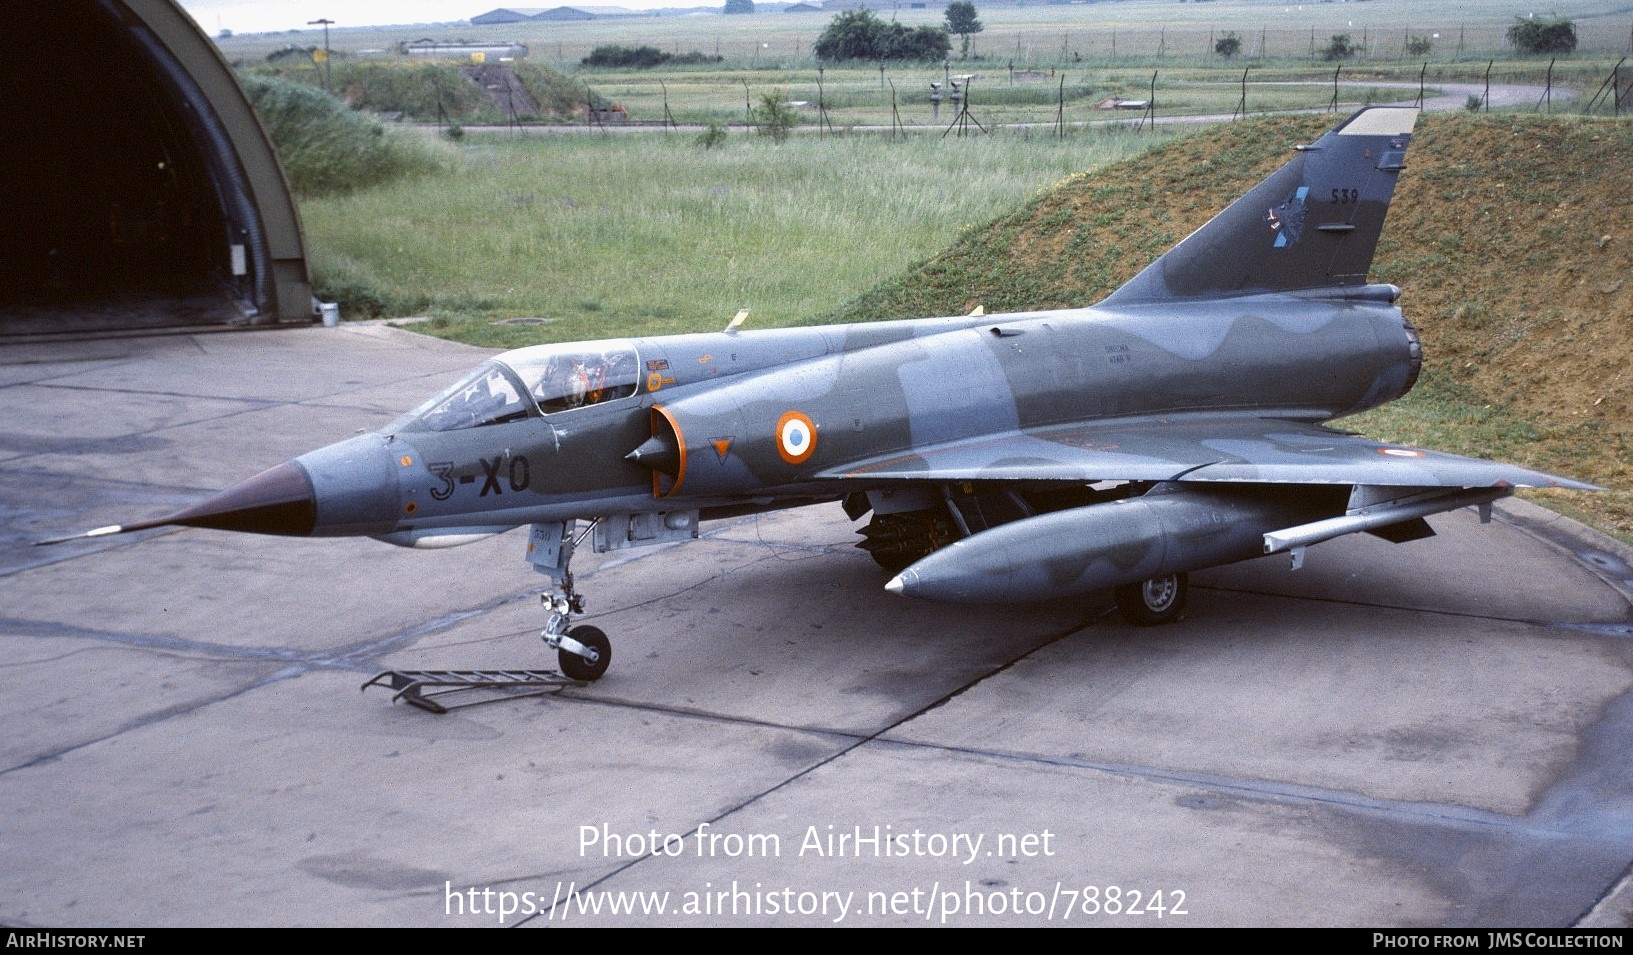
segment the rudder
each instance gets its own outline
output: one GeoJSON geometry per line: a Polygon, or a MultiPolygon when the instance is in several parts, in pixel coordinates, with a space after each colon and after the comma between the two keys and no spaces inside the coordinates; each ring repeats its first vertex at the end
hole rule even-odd
{"type": "Polygon", "coordinates": [[[1414,107],[1370,107],[1359,111],[1311,145],[1302,147],[1293,159],[1162,256],[1105,300],[1108,306],[1202,297],[1362,285],[1366,279],[1419,110],[1414,107]]]}

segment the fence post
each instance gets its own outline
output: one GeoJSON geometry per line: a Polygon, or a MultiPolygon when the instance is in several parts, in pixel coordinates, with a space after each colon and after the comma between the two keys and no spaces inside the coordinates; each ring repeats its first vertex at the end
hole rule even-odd
{"type": "Polygon", "coordinates": [[[1148,118],[1151,129],[1154,133],[1155,127],[1155,88],[1158,72],[1154,70],[1151,78],[1146,110],[1145,114],[1142,117],[1140,125],[1144,125],[1148,118]]]}
{"type": "Polygon", "coordinates": [[[1060,77],[1059,88],[1057,95],[1057,121],[1056,126],[1057,138],[1061,139],[1065,139],[1064,114],[1064,74],[1062,73],[1060,77]]]}

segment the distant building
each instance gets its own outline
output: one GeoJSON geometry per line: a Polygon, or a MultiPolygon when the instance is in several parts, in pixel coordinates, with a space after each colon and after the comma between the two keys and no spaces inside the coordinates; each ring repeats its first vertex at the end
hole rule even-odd
{"type": "MultiPolygon", "coordinates": [[[[623,17],[656,16],[655,11],[645,10],[633,10],[619,6],[582,6],[557,8],[563,10],[574,10],[590,14],[594,19],[623,17]]],[[[537,19],[544,19],[542,15],[537,19]]]]}
{"type": "Polygon", "coordinates": [[[926,9],[944,9],[949,0],[823,0],[822,9],[826,11],[840,11],[856,9],[865,9],[881,12],[889,12],[899,10],[926,9]]]}
{"type": "Polygon", "coordinates": [[[469,21],[474,25],[511,24],[532,21],[582,21],[612,18],[656,16],[657,11],[635,10],[617,6],[584,5],[570,7],[566,6],[551,8],[501,8],[472,17],[469,21]]]}
{"type": "Polygon", "coordinates": [[[528,46],[518,43],[449,43],[423,39],[399,44],[399,52],[410,57],[437,59],[469,59],[473,53],[481,53],[487,58],[498,59],[509,58],[516,59],[525,58],[528,53],[528,46]]]}
{"type": "Polygon", "coordinates": [[[523,22],[534,18],[539,14],[545,11],[549,8],[528,8],[501,8],[469,18],[472,25],[496,25],[523,22]]]}
{"type": "Polygon", "coordinates": [[[653,11],[640,11],[614,6],[577,6],[573,7],[558,7],[542,11],[531,19],[538,21],[555,21],[588,20],[645,16],[655,16],[653,11]]]}
{"type": "MultiPolygon", "coordinates": [[[[945,10],[949,0],[823,0],[822,9],[826,11],[840,11],[863,8],[883,13],[899,10],[945,10]]],[[[1014,7],[1022,5],[1018,0],[979,0],[978,6],[982,8],[991,7],[1014,7]]]]}

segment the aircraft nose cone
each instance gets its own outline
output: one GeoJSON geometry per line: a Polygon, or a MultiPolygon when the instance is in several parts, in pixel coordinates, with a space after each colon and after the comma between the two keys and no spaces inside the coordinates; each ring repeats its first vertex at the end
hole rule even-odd
{"type": "Polygon", "coordinates": [[[286,462],[225,490],[202,502],[173,515],[161,523],[265,534],[304,536],[311,534],[316,521],[316,498],[312,483],[305,470],[293,462],[286,462]]]}

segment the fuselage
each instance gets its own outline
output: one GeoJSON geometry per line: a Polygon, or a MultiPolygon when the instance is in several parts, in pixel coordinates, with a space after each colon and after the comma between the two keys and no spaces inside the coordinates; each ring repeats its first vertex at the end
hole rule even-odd
{"type": "Polygon", "coordinates": [[[847,463],[917,453],[946,443],[1073,422],[1112,423],[1202,412],[1322,421],[1387,402],[1411,387],[1419,361],[1415,335],[1394,306],[1391,286],[1362,286],[1339,295],[1280,293],[1113,309],[1099,308],[579,343],[509,351],[386,428],[303,455],[294,461],[312,483],[316,505],[312,535],[368,534],[401,544],[447,543],[524,524],[657,510],[784,506],[869,488],[866,469],[845,471],[847,463]]]}

